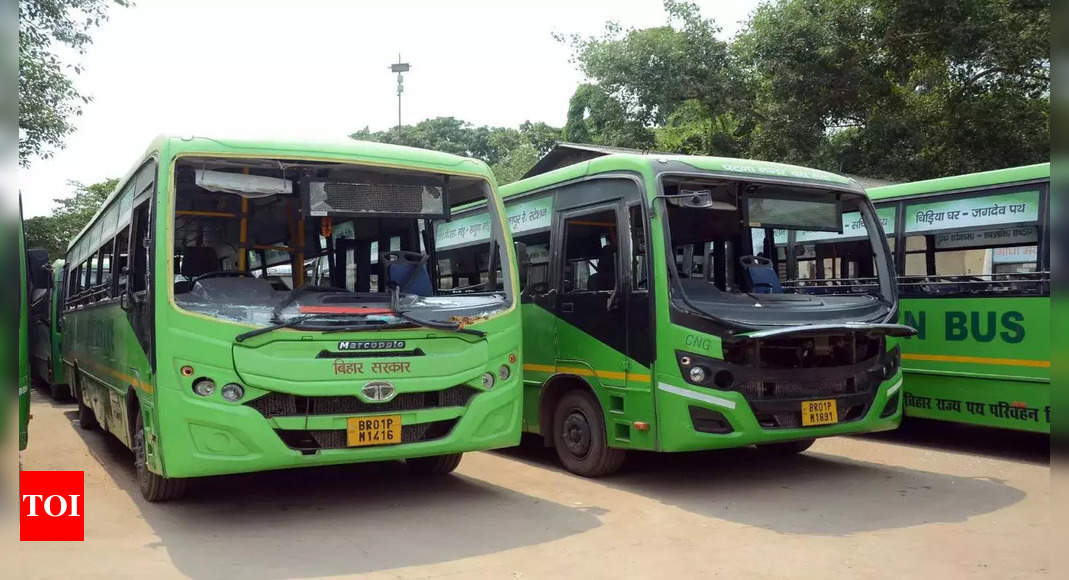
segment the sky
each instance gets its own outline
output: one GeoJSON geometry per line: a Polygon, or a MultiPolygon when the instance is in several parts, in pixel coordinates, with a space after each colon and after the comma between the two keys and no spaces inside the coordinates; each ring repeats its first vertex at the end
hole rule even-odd
{"type": "MultiPolygon", "coordinates": [[[[405,76],[402,115],[405,125],[438,116],[454,116],[477,125],[516,126],[527,120],[563,126],[569,98],[583,76],[569,60],[570,48],[552,38],[554,33],[598,35],[609,20],[637,28],[662,25],[666,20],[661,0],[420,1],[394,0],[387,2],[312,0],[136,0],[136,7],[112,9],[110,19],[93,33],[94,43],[79,60],[86,70],[76,79],[79,90],[93,99],[75,121],[77,131],[66,139],[66,147],[18,172],[26,217],[49,214],[54,209],[53,198],[69,195],[68,179],[88,184],[126,174],[158,134],[309,139],[337,139],[366,126],[379,131],[397,124],[396,76],[388,70],[399,55],[412,66],[405,76]]],[[[736,34],[759,1],[698,0],[704,15],[716,19],[725,40],[736,34]]]]}

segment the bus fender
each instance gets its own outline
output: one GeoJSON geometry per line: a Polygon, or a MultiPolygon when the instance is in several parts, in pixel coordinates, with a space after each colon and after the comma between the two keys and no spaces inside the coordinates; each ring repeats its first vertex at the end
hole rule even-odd
{"type": "Polygon", "coordinates": [[[551,435],[554,410],[558,401],[568,392],[575,390],[584,390],[591,394],[596,401],[601,401],[594,389],[586,379],[574,374],[560,373],[552,376],[543,383],[539,399],[539,432],[542,436],[544,446],[549,447],[553,445],[553,439],[551,435]]]}

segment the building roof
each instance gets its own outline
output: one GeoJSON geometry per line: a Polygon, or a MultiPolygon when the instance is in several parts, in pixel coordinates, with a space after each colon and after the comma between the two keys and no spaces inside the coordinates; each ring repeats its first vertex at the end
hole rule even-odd
{"type": "Polygon", "coordinates": [[[561,141],[556,143],[552,149],[548,152],[529,170],[522,177],[527,178],[583,161],[606,155],[621,153],[643,154],[649,152],[638,149],[601,145],[578,143],[561,141]]]}

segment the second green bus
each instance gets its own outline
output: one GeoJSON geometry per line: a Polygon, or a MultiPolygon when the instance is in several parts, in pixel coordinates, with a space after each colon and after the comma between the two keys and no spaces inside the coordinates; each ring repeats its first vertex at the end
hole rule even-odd
{"type": "MultiPolygon", "coordinates": [[[[900,423],[902,405],[898,337],[912,335],[911,328],[897,324],[897,294],[892,259],[879,218],[860,186],[845,177],[801,167],[753,161],[704,157],[613,154],[548,172],[502,187],[509,223],[519,250],[524,331],[524,431],[542,435],[569,471],[588,476],[607,475],[620,467],[628,450],[687,451],[752,445],[777,453],[803,452],[817,437],[893,429],[900,423]]],[[[479,259],[474,249],[484,238],[486,213],[476,209],[437,230],[441,286],[467,284],[479,259]]]]}

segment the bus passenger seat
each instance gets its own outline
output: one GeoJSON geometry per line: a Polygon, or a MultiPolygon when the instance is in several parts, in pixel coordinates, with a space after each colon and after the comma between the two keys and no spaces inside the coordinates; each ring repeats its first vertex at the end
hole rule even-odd
{"type": "Polygon", "coordinates": [[[598,267],[597,271],[589,276],[586,287],[587,291],[599,291],[614,290],[616,281],[615,264],[615,252],[612,245],[602,246],[598,256],[598,267]]]}
{"type": "Polygon", "coordinates": [[[740,260],[745,272],[745,277],[743,281],[744,290],[755,293],[783,293],[782,286],[770,259],[762,256],[741,256],[740,260]]]}
{"type": "Polygon", "coordinates": [[[382,260],[386,262],[387,280],[390,285],[399,287],[402,293],[409,293],[421,296],[433,296],[433,291],[425,257],[413,252],[389,252],[382,254],[382,260]],[[411,259],[418,255],[420,259],[411,259]]]}

